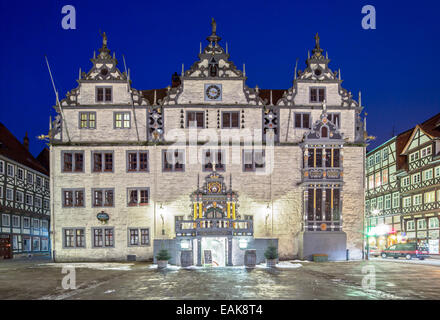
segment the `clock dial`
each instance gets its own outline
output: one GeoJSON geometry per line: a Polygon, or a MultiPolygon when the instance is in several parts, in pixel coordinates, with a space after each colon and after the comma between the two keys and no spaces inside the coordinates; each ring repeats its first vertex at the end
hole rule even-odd
{"type": "Polygon", "coordinates": [[[206,95],[209,99],[214,100],[218,99],[220,97],[221,91],[220,87],[217,85],[210,85],[206,87],[206,92],[205,90],[206,95]]]}

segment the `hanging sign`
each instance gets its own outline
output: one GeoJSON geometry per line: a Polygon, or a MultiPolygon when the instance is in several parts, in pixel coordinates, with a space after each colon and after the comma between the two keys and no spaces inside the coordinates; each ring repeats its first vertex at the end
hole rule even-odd
{"type": "Polygon", "coordinates": [[[106,223],[109,219],[109,215],[105,212],[103,211],[97,214],[97,219],[103,223],[106,223]]]}

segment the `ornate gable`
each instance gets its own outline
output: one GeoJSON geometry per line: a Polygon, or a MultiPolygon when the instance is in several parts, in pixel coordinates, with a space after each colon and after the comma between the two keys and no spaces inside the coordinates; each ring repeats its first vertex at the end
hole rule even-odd
{"type": "Polygon", "coordinates": [[[323,111],[321,115],[319,120],[318,120],[312,125],[312,129],[308,132],[304,134],[304,142],[315,143],[313,140],[320,140],[320,143],[328,141],[329,142],[337,142],[343,140],[343,133],[339,132],[338,128],[333,122],[328,119],[328,116],[325,103],[323,105],[323,111]]]}

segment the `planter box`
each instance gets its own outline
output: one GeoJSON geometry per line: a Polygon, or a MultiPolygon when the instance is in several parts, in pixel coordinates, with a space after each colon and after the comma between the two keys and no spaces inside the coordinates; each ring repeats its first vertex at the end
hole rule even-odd
{"type": "Polygon", "coordinates": [[[159,269],[163,269],[167,267],[168,261],[169,260],[157,260],[158,268],[159,269]]]}
{"type": "Polygon", "coordinates": [[[266,266],[271,268],[276,266],[276,265],[278,261],[278,259],[266,259],[266,266]]]}
{"type": "Polygon", "coordinates": [[[328,260],[328,255],[326,254],[313,254],[312,257],[313,257],[313,261],[316,262],[327,262],[328,260]]]}

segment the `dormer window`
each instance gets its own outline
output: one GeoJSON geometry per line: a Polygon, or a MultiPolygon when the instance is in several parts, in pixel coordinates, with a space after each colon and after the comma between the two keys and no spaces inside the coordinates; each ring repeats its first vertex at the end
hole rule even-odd
{"type": "Polygon", "coordinates": [[[110,87],[100,87],[96,88],[96,101],[99,102],[111,102],[112,100],[112,88],[110,87]]]}
{"type": "Polygon", "coordinates": [[[310,102],[314,103],[315,102],[324,102],[325,98],[325,88],[311,88],[310,91],[310,102]]]}

